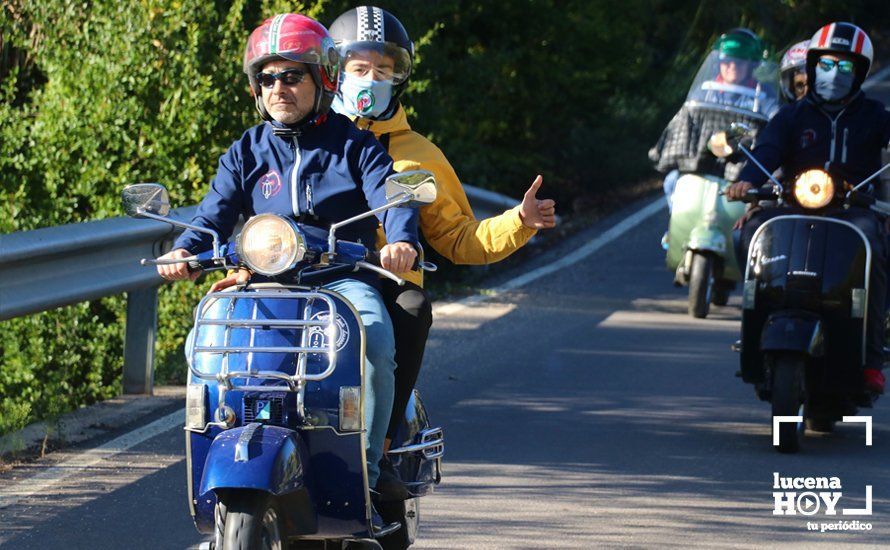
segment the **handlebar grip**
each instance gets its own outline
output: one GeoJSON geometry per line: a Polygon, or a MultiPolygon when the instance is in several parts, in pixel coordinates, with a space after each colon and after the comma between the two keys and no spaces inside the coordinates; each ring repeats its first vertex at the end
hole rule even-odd
{"type": "Polygon", "coordinates": [[[192,260],[187,263],[187,268],[189,272],[189,273],[193,273],[197,271],[202,271],[203,269],[200,264],[197,260],[192,260]]]}
{"type": "Polygon", "coordinates": [[[745,203],[750,203],[757,202],[761,200],[768,200],[775,199],[777,195],[773,189],[755,188],[748,190],[740,200],[745,203]]]}
{"type": "Polygon", "coordinates": [[[854,192],[849,195],[848,203],[852,206],[864,207],[866,208],[871,206],[875,204],[877,200],[872,196],[864,193],[854,192]]]}
{"type": "MultiPolygon", "coordinates": [[[[380,260],[380,255],[379,251],[371,251],[369,250],[366,256],[365,261],[373,265],[378,267],[382,267],[380,260]]],[[[416,256],[410,271],[416,271],[420,266],[420,260],[419,256],[416,256]]]]}

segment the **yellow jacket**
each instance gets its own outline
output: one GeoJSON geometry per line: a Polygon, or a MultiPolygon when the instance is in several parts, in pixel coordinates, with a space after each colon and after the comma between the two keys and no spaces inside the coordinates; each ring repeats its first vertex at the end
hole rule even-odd
{"type": "MultiPolygon", "coordinates": [[[[464,190],[454,170],[440,149],[423,136],[411,130],[403,107],[399,106],[398,110],[391,119],[378,121],[362,118],[354,119],[358,128],[372,131],[379,140],[383,134],[390,134],[388,151],[394,162],[394,169],[398,172],[420,169],[430,170],[435,176],[438,189],[436,201],[420,208],[419,227],[426,241],[440,254],[456,264],[488,264],[502,260],[527,243],[537,231],[522,225],[518,206],[499,215],[479,221],[475,218],[464,190]]],[[[422,286],[422,272],[413,272],[398,274],[409,281],[422,286]]],[[[382,228],[378,228],[377,249],[387,243],[382,228]]]]}

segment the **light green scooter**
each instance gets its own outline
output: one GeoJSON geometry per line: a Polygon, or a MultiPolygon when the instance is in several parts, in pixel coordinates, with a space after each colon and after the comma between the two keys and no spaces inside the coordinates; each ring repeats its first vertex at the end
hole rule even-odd
{"type": "Polygon", "coordinates": [[[741,278],[734,252],[732,234],[733,224],[744,214],[745,206],[742,202],[727,202],[722,192],[730,184],[726,180],[710,175],[687,174],[680,177],[672,197],[672,210],[667,241],[666,263],[668,268],[675,272],[675,284],[689,286],[688,311],[695,318],[706,318],[711,304],[726,305],[732,290],[741,278]]]}

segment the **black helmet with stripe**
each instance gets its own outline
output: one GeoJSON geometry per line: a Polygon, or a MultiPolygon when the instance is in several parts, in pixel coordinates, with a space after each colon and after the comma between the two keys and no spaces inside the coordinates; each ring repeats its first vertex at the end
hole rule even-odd
{"type": "Polygon", "coordinates": [[[392,100],[386,111],[391,111],[406,87],[413,68],[414,54],[414,45],[401,22],[394,16],[385,10],[372,6],[360,6],[342,14],[331,24],[329,32],[340,54],[342,70],[352,52],[376,51],[394,60],[392,100]]]}
{"type": "Polygon", "coordinates": [[[850,94],[846,97],[851,97],[857,93],[868,74],[873,60],[873,48],[871,40],[863,30],[854,24],[845,22],[836,22],[824,26],[815,33],[810,41],[807,52],[806,63],[807,77],[810,84],[810,89],[814,90],[815,70],[819,57],[824,54],[845,54],[851,56],[855,66],[855,76],[850,94]]]}

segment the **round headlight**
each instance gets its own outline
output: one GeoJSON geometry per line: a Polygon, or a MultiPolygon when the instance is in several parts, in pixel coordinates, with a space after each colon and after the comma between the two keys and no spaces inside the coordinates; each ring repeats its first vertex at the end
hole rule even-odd
{"type": "Polygon", "coordinates": [[[815,209],[821,208],[828,205],[831,201],[835,192],[835,187],[831,176],[822,170],[814,169],[803,173],[795,180],[793,190],[795,198],[800,205],[806,208],[815,209]]]}
{"type": "Polygon", "coordinates": [[[254,272],[269,276],[278,275],[293,268],[306,254],[306,242],[301,232],[292,220],[273,214],[261,214],[248,219],[238,239],[237,251],[240,258],[254,272]]]}

